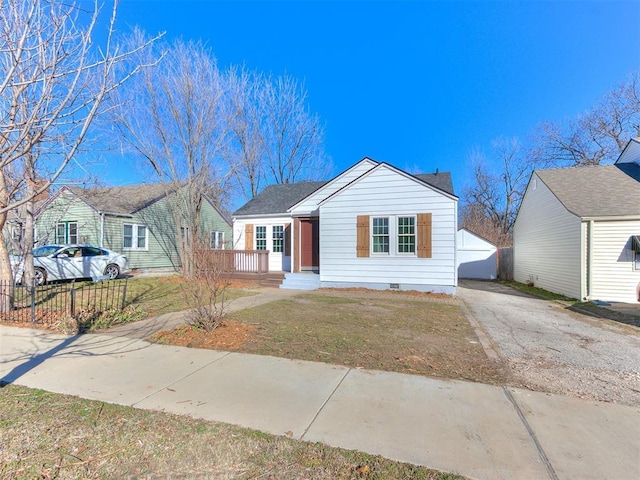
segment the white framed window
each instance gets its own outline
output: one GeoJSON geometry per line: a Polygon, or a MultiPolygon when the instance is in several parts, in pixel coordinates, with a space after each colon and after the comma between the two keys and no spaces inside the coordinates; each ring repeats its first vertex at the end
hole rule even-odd
{"type": "Polygon", "coordinates": [[[416,250],[416,216],[399,216],[397,219],[397,254],[415,254],[416,250]]]}
{"type": "Polygon", "coordinates": [[[266,250],[267,248],[266,243],[267,239],[266,232],[266,226],[256,226],[255,232],[255,236],[256,242],[255,241],[256,250],[266,250]]]}
{"type": "Polygon", "coordinates": [[[123,226],[123,249],[134,250],[148,250],[148,241],[147,228],[145,225],[133,224],[125,224],[123,226]]]}
{"type": "Polygon", "coordinates": [[[372,217],[372,253],[378,253],[389,254],[389,248],[390,244],[389,239],[389,217],[372,217]]]}
{"type": "Polygon", "coordinates": [[[272,229],[272,252],[277,253],[282,253],[284,248],[284,225],[275,225],[272,229]]]}
{"type": "Polygon", "coordinates": [[[211,231],[210,244],[210,248],[213,249],[224,249],[224,232],[220,231],[211,231]]]}
{"type": "Polygon", "coordinates": [[[65,221],[56,223],[55,240],[56,244],[78,244],[78,223],[75,221],[65,221]]]}

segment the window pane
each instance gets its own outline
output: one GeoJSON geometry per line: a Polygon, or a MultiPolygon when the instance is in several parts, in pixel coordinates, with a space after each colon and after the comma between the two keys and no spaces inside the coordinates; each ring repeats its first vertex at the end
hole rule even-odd
{"type": "Polygon", "coordinates": [[[415,217],[398,217],[398,253],[415,253],[415,217]]]}
{"type": "Polygon", "coordinates": [[[79,243],[78,242],[78,226],[76,222],[72,222],[68,223],[68,243],[73,244],[79,243]]]}
{"type": "Polygon", "coordinates": [[[386,217],[381,217],[379,218],[373,218],[372,223],[372,237],[373,253],[389,253],[389,219],[386,217]]]}
{"type": "Polygon", "coordinates": [[[256,229],[256,250],[266,250],[266,226],[257,226],[256,229]]]}
{"type": "Polygon", "coordinates": [[[283,251],[284,228],[281,224],[273,227],[273,231],[272,235],[273,239],[273,247],[272,251],[275,253],[282,253],[283,251]]]}
{"type": "Polygon", "coordinates": [[[210,248],[213,249],[222,249],[224,246],[224,232],[218,231],[212,231],[211,233],[210,244],[210,248]]]}
{"type": "Polygon", "coordinates": [[[133,225],[125,224],[123,226],[123,247],[126,248],[132,248],[133,246],[133,225]]]}
{"type": "Polygon", "coordinates": [[[65,244],[66,242],[66,225],[63,223],[58,223],[56,227],[56,237],[55,242],[59,244],[65,244]]]}
{"type": "Polygon", "coordinates": [[[146,248],[146,227],[144,226],[138,226],[137,231],[137,247],[142,249],[146,248]]]}

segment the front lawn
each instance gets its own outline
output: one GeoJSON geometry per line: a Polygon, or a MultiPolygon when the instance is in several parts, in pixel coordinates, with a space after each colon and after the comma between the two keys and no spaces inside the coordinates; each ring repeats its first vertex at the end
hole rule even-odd
{"type": "MultiPolygon", "coordinates": [[[[145,277],[135,277],[128,280],[126,304],[144,311],[149,316],[154,316],[166,313],[185,310],[194,307],[189,304],[185,289],[190,286],[181,276],[175,275],[169,276],[145,277]]],[[[224,291],[227,300],[255,294],[248,283],[229,281],[229,287],[224,291]]]]}
{"type": "Polygon", "coordinates": [[[302,293],[291,298],[236,312],[226,317],[225,324],[209,334],[186,326],[170,332],[161,332],[152,337],[151,341],[195,347],[237,351],[248,353],[338,364],[355,368],[374,369],[496,384],[507,383],[508,373],[502,364],[489,359],[455,300],[449,297],[429,295],[410,295],[388,292],[322,290],[312,293],[302,293]]]}

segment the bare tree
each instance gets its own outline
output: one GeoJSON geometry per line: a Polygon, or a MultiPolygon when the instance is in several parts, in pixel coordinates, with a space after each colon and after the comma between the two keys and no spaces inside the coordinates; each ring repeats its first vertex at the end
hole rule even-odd
{"type": "Polygon", "coordinates": [[[596,165],[615,161],[631,137],[640,136],[640,73],[636,72],[606,95],[597,105],[586,113],[564,123],[545,122],[540,125],[534,135],[534,144],[531,154],[531,160],[541,167],[596,165]]]}
{"type": "Polygon", "coordinates": [[[263,78],[260,88],[260,107],[264,115],[263,136],[265,159],[264,170],[267,177],[271,182],[283,184],[290,183],[304,179],[313,179],[324,176],[331,167],[330,162],[323,154],[324,131],[318,116],[310,113],[307,106],[307,93],[303,85],[292,77],[285,75],[273,78],[269,77],[263,78]]]}
{"type": "MultiPolygon", "coordinates": [[[[473,214],[475,221],[485,220],[487,230],[498,230],[493,236],[498,236],[502,244],[509,236],[532,168],[518,139],[501,137],[492,142],[493,152],[493,161],[489,162],[482,152],[476,150],[472,155],[471,160],[474,174],[473,185],[467,187],[464,193],[466,208],[469,214],[473,214]]],[[[477,225],[473,230],[480,234],[477,225]]]]}
{"type": "MultiPolygon", "coordinates": [[[[227,135],[227,127],[222,114],[223,81],[212,53],[201,43],[177,41],[162,53],[164,58],[156,67],[144,71],[121,92],[122,98],[116,101],[122,106],[114,111],[115,122],[126,145],[151,169],[153,177],[164,185],[171,216],[174,222],[173,228],[183,272],[186,276],[192,276],[194,256],[193,242],[200,239],[200,215],[205,195],[221,195],[230,176],[229,170],[220,155],[227,135]]],[[[144,55],[154,57],[158,52],[147,51],[144,55]]]]}
{"type": "Polygon", "coordinates": [[[263,184],[274,183],[292,183],[297,181],[324,178],[332,171],[332,162],[323,152],[324,132],[318,116],[310,113],[307,104],[307,93],[302,84],[292,77],[286,75],[273,77],[241,69],[232,68],[227,74],[227,119],[231,134],[225,155],[240,189],[246,198],[252,198],[258,194],[263,184]]]}
{"type": "MultiPolygon", "coordinates": [[[[114,1],[104,32],[104,41],[98,45],[93,38],[97,33],[101,12],[96,0],[88,10],[77,6],[73,2],[29,0],[3,0],[0,5],[0,97],[3,107],[0,113],[0,229],[4,238],[0,242],[0,282],[10,285],[12,277],[4,228],[9,215],[49,188],[67,168],[85,141],[92,122],[103,113],[103,100],[140,69],[139,64],[115,77],[113,68],[135,52],[141,50],[154,39],[128,49],[121,49],[115,42],[114,36],[117,1],[114,1]]],[[[3,296],[6,305],[12,303],[13,289],[9,287],[3,296]]]]}
{"type": "Polygon", "coordinates": [[[265,143],[263,137],[263,116],[260,103],[260,88],[263,82],[261,76],[244,68],[231,68],[226,75],[226,118],[229,126],[230,136],[225,148],[224,155],[228,162],[237,184],[245,198],[253,198],[259,193],[264,177],[265,143]]]}
{"type": "Polygon", "coordinates": [[[496,223],[494,219],[490,218],[479,204],[471,203],[464,203],[459,210],[459,226],[472,232],[491,242],[499,247],[511,246],[512,242],[512,237],[510,233],[504,233],[500,224],[496,223]]]}

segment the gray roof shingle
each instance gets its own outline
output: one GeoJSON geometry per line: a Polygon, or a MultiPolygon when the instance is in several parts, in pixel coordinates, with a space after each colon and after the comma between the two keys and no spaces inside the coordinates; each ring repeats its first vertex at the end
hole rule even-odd
{"type": "Polygon", "coordinates": [[[166,195],[168,186],[165,184],[158,183],[156,184],[147,184],[128,186],[96,188],[87,189],[76,187],[66,187],[73,193],[90,205],[99,211],[129,215],[162,198],[166,195]]]}
{"type": "Polygon", "coordinates": [[[439,189],[452,195],[456,195],[454,193],[452,181],[450,172],[438,172],[436,173],[423,174],[419,174],[413,175],[417,178],[439,189]]]}
{"type": "MultiPolygon", "coordinates": [[[[291,184],[276,184],[268,186],[260,193],[233,213],[233,216],[277,214],[286,213],[288,209],[326,184],[329,181],[305,181],[291,184]]],[[[418,174],[413,176],[426,183],[453,195],[453,189],[450,172],[439,172],[430,174],[418,174]]]]}
{"type": "Polygon", "coordinates": [[[633,163],[621,163],[623,164],[576,167],[534,171],[565,207],[570,212],[580,217],[634,216],[640,216],[640,165],[633,163]]]}
{"type": "Polygon", "coordinates": [[[257,215],[285,213],[289,208],[327,183],[326,181],[306,181],[289,184],[276,184],[267,186],[264,190],[233,213],[233,215],[257,215]]]}

